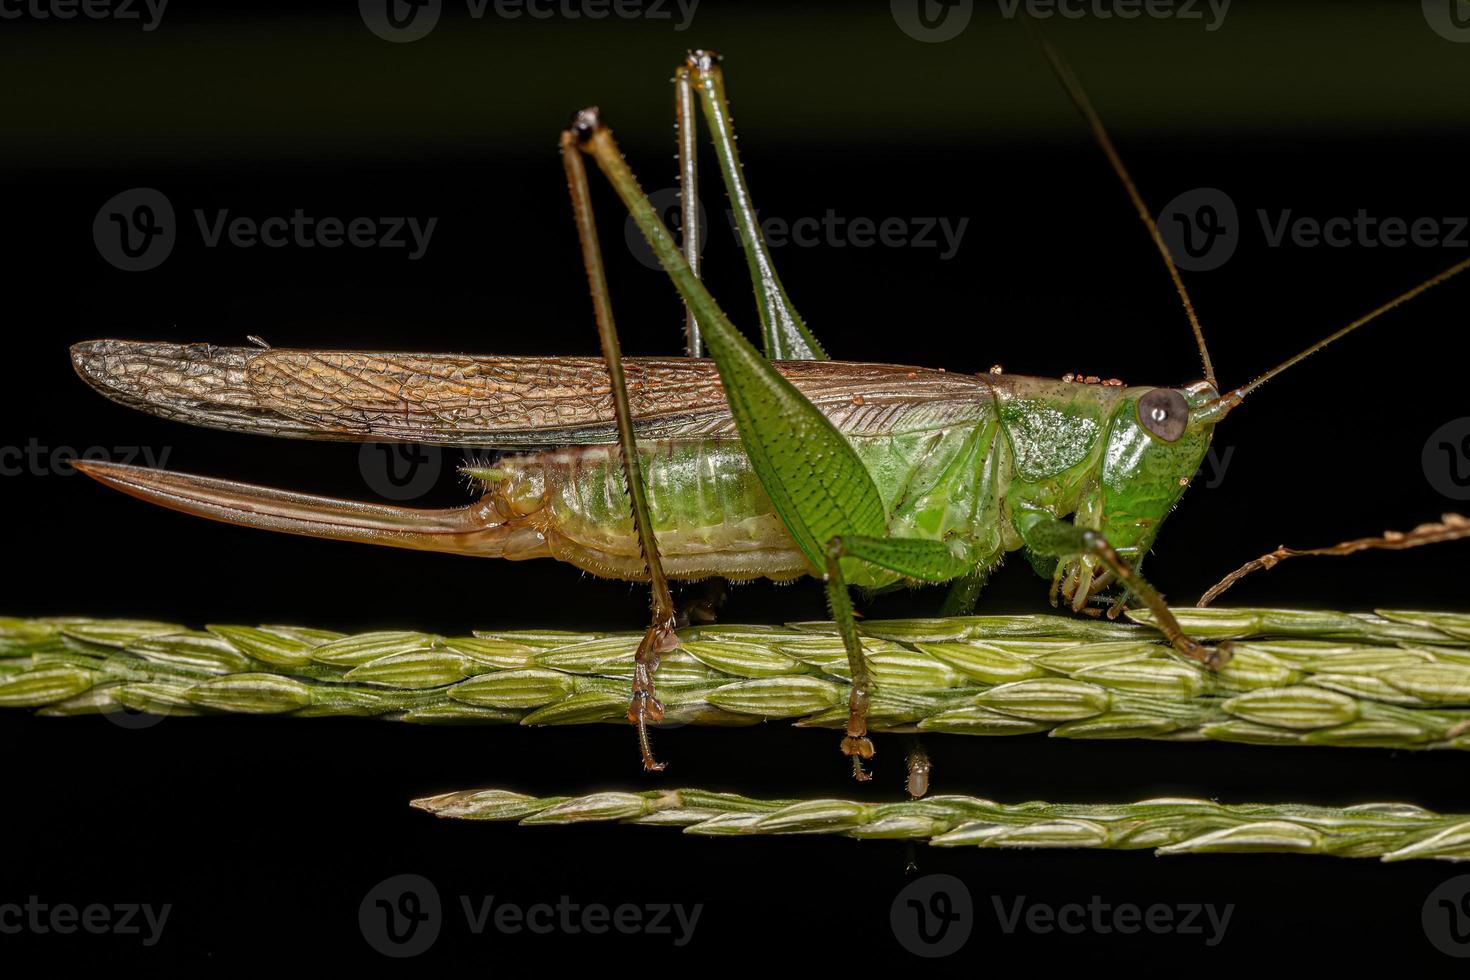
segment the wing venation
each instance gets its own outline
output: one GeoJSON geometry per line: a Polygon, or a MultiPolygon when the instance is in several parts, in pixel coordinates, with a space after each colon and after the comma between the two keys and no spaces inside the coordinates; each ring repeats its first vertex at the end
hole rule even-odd
{"type": "MultiPolygon", "coordinates": [[[[496,447],[590,444],[616,441],[613,404],[603,361],[596,357],[525,357],[243,348],[103,340],[73,346],[73,365],[87,382],[110,399],[158,416],[220,429],[295,438],[348,441],[394,441],[496,447]]],[[[899,414],[941,425],[975,416],[992,392],[985,379],[929,369],[855,362],[793,361],[777,367],[847,434],[880,433],[899,414]]],[[[735,429],[713,361],[683,358],[626,358],[625,367],[637,432],[643,438],[734,437],[735,429]]]]}

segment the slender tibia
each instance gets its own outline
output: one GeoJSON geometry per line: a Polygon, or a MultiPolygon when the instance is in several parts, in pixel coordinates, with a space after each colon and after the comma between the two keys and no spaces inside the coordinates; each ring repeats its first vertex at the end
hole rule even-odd
{"type": "Polygon", "coordinates": [[[590,199],[584,163],[578,146],[577,126],[589,124],[583,117],[594,110],[584,110],[574,127],[562,133],[561,149],[601,344],[610,377],[621,454],[640,547],[650,575],[652,616],[650,625],[637,650],[628,719],[637,726],[644,770],[659,771],[666,767],[653,756],[647,728],[662,719],[663,709],[655,694],[654,679],[660,656],[679,645],[674,629],[675,608],[654,535],[634,433],[619,344],[590,199]]]}
{"type": "Polygon", "coordinates": [[[1226,664],[1232,657],[1229,641],[1215,646],[1200,643],[1185,635],[1181,626],[1168,607],[1162,595],[1118,554],[1100,532],[1088,530],[1084,535],[1084,542],[1114,575],[1122,586],[1137,596],[1153,614],[1156,626],[1178,653],[1213,669],[1218,669],[1226,664]]]}
{"type": "Polygon", "coordinates": [[[872,778],[863,768],[863,761],[873,756],[874,748],[867,734],[867,714],[872,697],[873,681],[857,630],[855,618],[841,563],[843,559],[856,559],[917,580],[936,583],[950,581],[970,573],[974,563],[953,553],[945,542],[930,539],[884,538],[848,535],[835,537],[827,545],[825,579],[833,619],[846,648],[852,681],[847,728],[841,746],[843,753],[851,758],[854,777],[862,782],[872,778]]]}
{"type": "MultiPolygon", "coordinates": [[[[699,210],[697,168],[697,143],[695,98],[688,65],[682,65],[676,71],[674,80],[675,90],[676,139],[678,148],[679,179],[680,191],[681,243],[685,259],[694,275],[699,276],[700,251],[699,246],[699,210]]],[[[703,345],[698,319],[686,301],[686,346],[689,357],[698,358],[703,356],[703,345]]]]}
{"type": "Polygon", "coordinates": [[[1101,532],[1077,526],[1062,520],[1041,520],[1025,533],[1026,544],[1039,554],[1065,559],[1083,555],[1092,555],[1108,569],[1121,585],[1146,605],[1154,617],[1155,625],[1179,654],[1216,670],[1229,661],[1231,655],[1229,642],[1213,646],[1200,643],[1185,635],[1182,627],[1169,609],[1162,595],[1114,549],[1101,532]]]}
{"type": "Polygon", "coordinates": [[[988,577],[988,569],[977,569],[952,582],[940,611],[940,616],[945,617],[968,616],[972,614],[979,596],[988,577]]]}
{"type": "Polygon", "coordinates": [[[861,759],[873,752],[866,736],[866,706],[871,684],[841,572],[840,559],[849,556],[921,581],[945,582],[968,572],[974,563],[958,560],[943,541],[887,538],[883,503],[870,474],[846,438],[742,336],[695,275],[625,162],[609,130],[591,112],[580,118],[575,129],[576,145],[593,159],[616,190],[676,288],[698,316],[747,455],[814,574],[824,575],[854,676],[849,735],[843,744],[862,779],[861,759]]]}
{"type": "Polygon", "coordinates": [[[829,554],[826,586],[832,618],[842,637],[848,656],[851,681],[846,732],[841,744],[842,753],[851,759],[854,779],[866,782],[872,778],[863,767],[863,760],[872,758],[875,749],[867,734],[866,718],[872,692],[872,679],[856,628],[854,612],[848,590],[839,568],[840,543],[829,554]]]}
{"type": "Polygon", "coordinates": [[[752,278],[763,335],[765,355],[772,360],[804,359],[826,359],[827,355],[798,315],[781,282],[760,229],[757,214],[744,179],[718,55],[713,51],[691,51],[676,80],[687,78],[697,93],[707,121],[752,278]]]}

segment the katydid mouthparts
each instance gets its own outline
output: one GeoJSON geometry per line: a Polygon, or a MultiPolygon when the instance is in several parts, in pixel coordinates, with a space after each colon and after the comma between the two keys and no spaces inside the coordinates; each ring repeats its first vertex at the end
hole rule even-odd
{"type": "Polygon", "coordinates": [[[1466,259],[1381,306],[1244,386],[1221,394],[1188,293],[1154,221],[1076,79],[1055,51],[1042,42],[1054,69],[1084,117],[1156,244],[1187,311],[1203,361],[1205,379],[1176,387],[1135,386],[829,360],[791,303],[761,233],[738,157],[718,56],[695,50],[675,75],[680,175],[687,203],[694,196],[694,117],[702,109],[752,275],[764,349],[759,352],[732,323],[698,277],[697,208],[682,208],[682,241],[662,223],[595,109],[582,110],[562,135],[561,148],[603,356],[545,358],[287,349],[97,340],[71,348],[76,372],[106,397],[154,415],[218,429],[304,439],[440,444],[502,451],[498,458],[465,466],[482,494],[462,508],[428,509],[337,499],[229,480],[93,461],[75,466],[104,484],[168,508],[229,523],[309,536],[483,557],[560,559],[596,575],[651,583],[654,615],[637,653],[629,720],[637,725],[644,768],[658,770],[646,730],[663,716],[653,685],[659,657],[679,644],[668,580],[819,577],[846,648],[852,684],[843,750],[860,780],[873,751],[865,720],[873,686],[848,589],[950,582],[946,613],[968,613],[988,573],[1017,549],[1051,582],[1052,600],[1083,612],[1110,587],[1145,604],[1178,653],[1212,667],[1226,662],[1230,649],[1189,639],[1137,566],[1207,453],[1215,426],[1264,380],[1470,265],[1466,259]],[[583,165],[589,157],[612,185],[685,303],[686,357],[622,359],[583,165]]]}

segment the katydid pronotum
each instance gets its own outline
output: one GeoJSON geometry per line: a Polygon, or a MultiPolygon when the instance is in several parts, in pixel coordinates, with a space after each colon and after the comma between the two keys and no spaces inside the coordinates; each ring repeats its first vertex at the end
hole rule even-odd
{"type": "Polygon", "coordinates": [[[1212,667],[1226,662],[1230,650],[1189,639],[1137,566],[1207,452],[1215,425],[1266,379],[1470,265],[1464,260],[1379,307],[1241,388],[1220,394],[1197,318],[1167,246],[1081,87],[1049,45],[1048,55],[1151,234],[1183,303],[1202,355],[1204,380],[1177,388],[1123,386],[995,374],[964,376],[931,369],[830,361],[795,310],[777,275],[744,180],[717,55],[694,51],[675,75],[683,244],[663,225],[594,108],[581,111],[560,142],[604,358],[526,358],[220,347],[102,340],[72,347],[77,372],[107,397],[156,414],[213,427],[301,438],[455,444],[521,452],[465,468],[485,492],[467,507],[428,510],[341,500],[218,479],[97,462],[76,464],[102,483],[177,510],[238,524],[313,536],[512,559],[553,556],[599,575],[651,582],[653,620],[637,650],[629,720],[637,725],[644,768],[658,770],[646,730],[663,716],[653,685],[660,655],[678,645],[669,579],[820,577],[848,657],[852,688],[842,749],[860,780],[873,751],[865,720],[873,688],[848,588],[951,582],[946,612],[968,612],[988,573],[1010,552],[1024,549],[1058,596],[1079,612],[1113,584],[1143,603],[1178,653],[1212,667]],[[590,157],[614,188],[686,305],[687,358],[621,358],[583,160],[590,157]],[[699,280],[695,196],[694,116],[703,110],[753,279],[764,355],[734,326],[699,280]]]}

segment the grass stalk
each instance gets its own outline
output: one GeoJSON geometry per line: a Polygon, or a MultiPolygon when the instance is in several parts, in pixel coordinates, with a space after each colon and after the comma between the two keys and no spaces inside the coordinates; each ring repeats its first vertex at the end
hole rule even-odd
{"type": "Polygon", "coordinates": [[[1443,815],[1404,804],[1368,804],[1343,808],[1297,805],[1227,805],[1201,799],[1154,799],[1119,805],[1031,803],[1008,805],[969,796],[937,796],[919,800],[876,804],[833,799],[767,800],[687,789],[537,798],[502,790],[489,789],[450,793],[417,800],[412,805],[442,818],[517,822],[523,825],[565,825],[607,822],[681,828],[684,833],[719,836],[834,834],[855,838],[924,841],[936,847],[1027,848],[1151,849],[1161,855],[1215,853],[1295,853],[1396,861],[1428,859],[1454,861],[1470,859],[1470,814],[1443,815]]]}
{"type": "MultiPolygon", "coordinates": [[[[1178,659],[1147,622],[1119,623],[1054,616],[987,616],[862,623],[877,687],[868,721],[874,730],[993,735],[1044,733],[1063,738],[1132,738],[1426,749],[1470,749],[1470,614],[1405,611],[1353,614],[1297,609],[1176,609],[1186,629],[1203,640],[1235,640],[1235,658],[1218,673],[1178,659]]],[[[184,715],[225,713],[372,717],[417,723],[557,725],[624,722],[639,633],[577,633],[545,630],[487,631],[461,637],[402,631],[348,635],[302,627],[213,625],[197,631],[172,623],[125,620],[0,618],[0,707],[32,708],[47,716],[129,711],[184,715]]],[[[701,626],[680,631],[682,647],[664,658],[657,680],[668,723],[739,726],[778,720],[833,729],[845,724],[849,679],[841,640],[830,623],[798,623],[785,626],[701,626]]]]}

